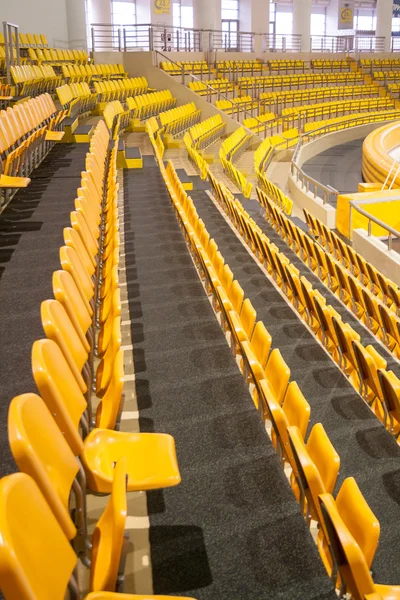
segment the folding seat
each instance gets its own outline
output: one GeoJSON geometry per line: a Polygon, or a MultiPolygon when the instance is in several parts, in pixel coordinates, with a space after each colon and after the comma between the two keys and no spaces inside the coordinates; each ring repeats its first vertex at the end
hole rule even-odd
{"type": "Polygon", "coordinates": [[[387,371],[381,368],[378,372],[379,380],[388,417],[388,422],[386,426],[390,433],[398,439],[400,432],[400,381],[392,371],[387,371]]]}
{"type": "MultiPolygon", "coordinates": [[[[51,598],[55,600],[61,600],[67,595],[67,587],[71,592],[71,597],[77,599],[80,595],[79,589],[75,573],[77,558],[67,538],[39,488],[33,479],[24,473],[16,473],[2,479],[0,483],[0,552],[2,560],[2,569],[0,574],[1,588],[7,600],[17,597],[22,600],[33,598],[51,598]],[[23,532],[24,542],[21,546],[21,532],[23,532]]],[[[112,551],[122,541],[121,526],[125,520],[126,508],[123,502],[122,494],[115,494],[115,510],[112,506],[99,522],[96,536],[101,545],[97,546],[98,555],[94,557],[99,576],[91,580],[92,588],[111,580],[118,571],[116,563],[117,554],[112,551]],[[118,522],[110,521],[113,516],[118,517],[118,522]],[[107,548],[101,537],[100,532],[107,541],[107,548]],[[115,514],[118,507],[121,515],[115,514]]],[[[167,597],[120,594],[113,592],[90,592],[84,600],[99,600],[106,597],[110,600],[122,598],[126,600],[163,600],[167,597]]],[[[124,478],[118,477],[118,482],[124,478]]]]}
{"type": "Polygon", "coordinates": [[[365,309],[365,322],[368,327],[380,340],[384,341],[385,336],[382,322],[379,310],[379,302],[370,292],[363,288],[362,291],[363,302],[365,309]]]}
{"type": "Polygon", "coordinates": [[[93,429],[83,441],[79,434],[79,426],[83,424],[83,431],[88,430],[85,415],[87,411],[87,403],[59,347],[51,340],[41,340],[34,343],[32,353],[32,365],[35,381],[44,401],[53,415],[58,425],[75,455],[80,456],[84,466],[88,484],[92,490],[106,494],[110,489],[113,462],[122,456],[127,455],[128,490],[151,489],[176,485],[181,481],[177,465],[173,438],[166,434],[133,434],[102,429],[93,429]]]}
{"type": "Polygon", "coordinates": [[[359,393],[364,398],[378,418],[385,424],[387,423],[387,414],[379,381],[378,373],[378,369],[386,369],[386,362],[371,345],[368,349],[364,348],[360,342],[353,340],[352,345],[357,364],[357,368],[360,384],[359,393]]]}
{"type": "Polygon", "coordinates": [[[251,339],[256,322],[256,312],[249,299],[245,299],[242,305],[240,315],[232,311],[228,316],[230,329],[232,335],[231,346],[235,356],[240,350],[242,342],[247,341],[251,339]]]}
{"type": "MultiPolygon", "coordinates": [[[[380,526],[379,522],[366,501],[353,477],[348,477],[344,481],[337,495],[335,502],[337,510],[346,526],[360,548],[369,567],[371,568],[378,544],[380,533],[380,526]]],[[[317,542],[319,551],[324,564],[329,574],[332,574],[332,560],[329,548],[329,536],[326,540],[326,533],[322,527],[318,533],[318,538],[317,542]]]]}
{"type": "Polygon", "coordinates": [[[321,524],[322,519],[318,502],[319,495],[326,492],[332,493],[336,483],[340,465],[340,458],[326,433],[322,424],[318,423],[313,426],[306,444],[305,444],[299,428],[290,426],[288,430],[289,445],[295,467],[292,472],[291,479],[292,490],[299,501],[308,526],[312,518],[321,524]]]}
{"type": "Polygon", "coordinates": [[[400,321],[398,317],[386,306],[379,303],[379,309],[381,321],[383,329],[384,337],[384,343],[396,357],[396,358],[400,359],[400,321]]]}
{"type": "Polygon", "coordinates": [[[394,283],[388,281],[387,288],[388,286],[388,291],[391,299],[393,303],[393,308],[399,317],[400,315],[400,291],[398,287],[393,284],[394,283]]]}
{"type": "Polygon", "coordinates": [[[335,362],[339,362],[340,359],[338,351],[338,339],[337,341],[335,330],[332,323],[332,318],[335,317],[339,320],[341,319],[340,315],[335,310],[332,306],[327,306],[321,302],[318,296],[314,296],[314,304],[316,312],[316,315],[320,325],[320,329],[317,334],[322,343],[331,355],[335,362]]]}
{"type": "Polygon", "coordinates": [[[35,481],[68,540],[73,540],[73,548],[87,565],[86,548],[91,547],[90,591],[115,590],[117,586],[117,577],[123,581],[124,573],[119,571],[119,566],[123,563],[124,533],[126,514],[126,458],[122,457],[117,461],[114,469],[110,500],[95,528],[90,542],[87,532],[86,493],[84,481],[80,476],[80,462],[73,454],[58,428],[52,416],[41,398],[34,394],[26,394],[13,398],[9,411],[9,437],[12,453],[20,469],[35,481]],[[76,510],[71,514],[69,504],[71,494],[75,498],[76,510]]]}
{"type": "Polygon", "coordinates": [[[281,407],[269,394],[265,381],[261,381],[261,387],[264,393],[264,401],[267,408],[267,419],[269,416],[273,424],[273,428],[271,434],[273,446],[276,448],[284,466],[284,462],[289,462],[292,468],[296,468],[289,443],[288,432],[288,427],[295,426],[299,431],[304,440],[309,423],[310,415],[310,407],[296,382],[291,382],[288,387],[281,407]]]}
{"type": "Polygon", "coordinates": [[[351,308],[353,302],[349,282],[349,277],[346,271],[340,264],[335,262],[333,264],[335,269],[336,279],[338,283],[338,289],[336,290],[337,294],[342,302],[347,306],[351,308]]]}
{"type": "Polygon", "coordinates": [[[371,575],[369,566],[362,549],[353,536],[341,517],[332,496],[328,494],[322,494],[319,500],[321,513],[323,517],[323,527],[328,539],[334,570],[340,577],[342,594],[351,596],[355,600],[393,600],[400,597],[400,586],[382,585],[374,583],[371,575]]]}

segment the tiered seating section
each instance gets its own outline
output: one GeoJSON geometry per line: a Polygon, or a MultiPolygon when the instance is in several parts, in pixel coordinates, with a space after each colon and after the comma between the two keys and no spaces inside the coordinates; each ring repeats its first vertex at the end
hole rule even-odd
{"type": "Polygon", "coordinates": [[[0,481],[0,522],[2,554],[1,587],[7,598],[15,597],[16,590],[21,590],[20,597],[64,597],[69,582],[77,591],[78,585],[74,571],[78,557],[90,568],[90,593],[88,599],[98,597],[96,593],[123,591],[124,569],[124,532],[127,514],[126,492],[178,486],[180,479],[173,438],[167,434],[149,433],[142,434],[118,431],[123,399],[124,364],[121,346],[121,306],[118,271],[119,259],[119,234],[117,165],[118,139],[113,143],[103,120],[95,127],[70,222],[64,230],[64,245],[60,249],[61,269],[54,272],[52,282],[54,298],[44,301],[40,307],[45,338],[34,342],[32,349],[32,370],[39,395],[27,393],[14,398],[10,405],[8,426],[11,450],[21,471],[0,481]],[[87,527],[88,518],[85,497],[89,491],[99,494],[110,494],[110,500],[95,528],[93,536],[89,541],[87,527]],[[42,574],[51,564],[58,565],[51,578],[24,577],[35,568],[42,574]],[[16,544],[14,534],[23,526],[24,551],[16,544]],[[75,499],[77,510],[70,510],[70,493],[75,499]],[[96,399],[91,393],[92,386],[96,391],[96,399]]]}
{"type": "MultiPolygon", "coordinates": [[[[218,250],[216,243],[210,236],[201,220],[191,199],[186,193],[170,161],[165,169],[162,158],[158,157],[160,169],[166,182],[175,211],[195,263],[235,355],[252,393],[254,402],[264,423],[270,422],[272,426],[272,440],[284,467],[289,466],[291,470],[290,480],[294,494],[299,501],[307,523],[318,521],[318,548],[328,573],[332,573],[332,556],[340,568],[341,579],[333,579],[341,593],[360,588],[369,592],[386,593],[381,598],[392,597],[399,588],[375,584],[369,571],[379,542],[379,524],[352,476],[344,481],[335,500],[332,495],[336,484],[340,466],[340,457],[330,441],[321,423],[314,425],[306,442],[305,437],[310,416],[310,407],[295,382],[290,382],[290,371],[277,348],[271,351],[272,339],[264,324],[257,320],[256,312],[218,250]],[[338,535],[349,548],[349,560],[343,558],[337,545],[338,535]],[[351,575],[343,566],[343,562],[351,567],[351,575]],[[365,572],[360,574],[360,563],[365,572]],[[368,585],[364,585],[364,575],[368,585]]],[[[397,413],[393,408],[387,412],[375,386],[377,373],[386,392],[400,399],[400,382],[393,373],[385,371],[385,362],[372,347],[363,348],[358,335],[342,319],[305,277],[300,278],[298,270],[277,248],[254,222],[237,199],[208,171],[215,198],[247,245],[249,249],[264,266],[304,320],[339,364],[346,364],[349,369],[346,374],[358,378],[357,387],[361,384],[364,396],[372,409],[391,432],[397,413]],[[338,339],[343,332],[343,339],[350,339],[355,359],[347,358],[338,339]],[[332,330],[339,332],[333,341],[332,330]]],[[[264,193],[259,191],[260,200],[265,208],[267,217],[279,232],[283,232],[299,256],[308,251],[309,236],[300,230],[275,207],[264,193]]]]}
{"type": "Polygon", "coordinates": [[[219,157],[225,171],[230,179],[233,181],[237,188],[241,190],[245,198],[250,198],[253,186],[251,182],[247,181],[246,177],[235,167],[233,161],[238,159],[242,153],[248,146],[252,136],[247,134],[245,128],[239,128],[221,144],[219,152],[219,157]]]}
{"type": "Polygon", "coordinates": [[[0,206],[9,200],[11,195],[10,190],[16,190],[29,184],[28,176],[50,150],[56,141],[60,141],[63,136],[61,128],[65,113],[57,110],[52,99],[49,94],[44,94],[17,105],[12,108],[0,111],[0,155],[1,159],[0,174],[0,189],[4,190],[0,206]]]}

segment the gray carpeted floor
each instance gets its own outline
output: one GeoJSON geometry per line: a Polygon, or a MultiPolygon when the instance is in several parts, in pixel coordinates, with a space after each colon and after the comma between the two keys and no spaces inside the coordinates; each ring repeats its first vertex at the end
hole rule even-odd
{"type": "Polygon", "coordinates": [[[279,347],[285,360],[291,369],[292,379],[297,381],[311,407],[311,424],[322,422],[331,440],[341,457],[341,466],[338,487],[346,476],[355,476],[361,490],[381,523],[381,539],[373,566],[377,583],[395,583],[400,581],[400,546],[397,540],[400,533],[400,449],[394,440],[386,431],[337,367],[255,263],[205,192],[197,191],[191,193],[200,217],[204,220],[210,235],[214,237],[222,254],[257,310],[258,318],[262,319],[273,337],[273,347],[279,347]]]}
{"type": "Polygon", "coordinates": [[[52,272],[59,268],[59,249],[63,244],[63,228],[69,225],[69,212],[73,210],[76,191],[80,184],[80,174],[83,169],[87,144],[77,145],[56,145],[42,164],[31,176],[32,181],[28,188],[19,192],[0,216],[0,313],[1,333],[0,356],[1,371],[0,402],[0,475],[3,476],[17,470],[8,445],[7,425],[8,405],[15,395],[36,390],[31,372],[31,348],[34,341],[43,336],[40,315],[40,305],[42,301],[52,296],[52,272]]]}
{"type": "Polygon", "coordinates": [[[148,494],[151,552],[155,594],[191,595],[200,600],[327,599],[335,596],[293,495],[210,306],[189,255],[159,171],[154,162],[146,161],[144,171],[125,171],[125,231],[127,276],[140,422],[142,431],[163,431],[174,434],[183,483],[176,488],[148,494]]]}
{"type": "Polygon", "coordinates": [[[362,145],[364,138],[335,146],[321,153],[307,161],[302,167],[305,173],[325,185],[328,185],[336,189],[341,193],[350,193],[358,191],[358,184],[362,182],[362,145]]]}

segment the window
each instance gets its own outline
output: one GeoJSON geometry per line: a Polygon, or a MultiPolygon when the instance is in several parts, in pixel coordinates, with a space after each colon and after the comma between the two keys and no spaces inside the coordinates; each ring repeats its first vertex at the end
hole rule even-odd
{"type": "Polygon", "coordinates": [[[132,25],[136,23],[136,5],[134,0],[112,0],[112,21],[114,25],[132,25]]]}
{"type": "Polygon", "coordinates": [[[293,15],[292,11],[288,12],[289,11],[280,11],[278,6],[275,17],[275,33],[278,35],[291,35],[293,31],[293,15]]]}
{"type": "Polygon", "coordinates": [[[85,10],[86,26],[86,30],[87,44],[88,50],[92,50],[92,41],[91,24],[93,23],[92,0],[85,0],[85,10]]]}
{"type": "Polygon", "coordinates": [[[221,0],[221,16],[222,20],[234,20],[239,21],[239,0],[221,0]]]}
{"type": "Polygon", "coordinates": [[[376,31],[376,18],[374,9],[357,9],[355,14],[354,21],[354,29],[357,31],[376,31]]]}
{"type": "Polygon", "coordinates": [[[136,22],[136,5],[135,0],[112,0],[111,4],[113,29],[113,45],[117,47],[124,41],[121,39],[123,29],[127,45],[137,45],[137,33],[134,27],[132,27],[136,22]]]}
{"type": "Polygon", "coordinates": [[[318,12],[312,12],[311,17],[310,28],[310,32],[311,36],[326,36],[326,13],[324,8],[322,11],[317,13],[318,12]]]}
{"type": "Polygon", "coordinates": [[[184,5],[180,2],[173,2],[173,26],[179,28],[189,29],[193,29],[193,6],[186,1],[184,5]]]}
{"type": "Polygon", "coordinates": [[[392,20],[392,32],[398,34],[400,34],[400,17],[394,17],[392,20]]]}

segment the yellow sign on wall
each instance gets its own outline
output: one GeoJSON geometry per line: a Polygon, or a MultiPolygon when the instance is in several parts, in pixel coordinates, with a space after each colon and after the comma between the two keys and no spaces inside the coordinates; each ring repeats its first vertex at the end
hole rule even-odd
{"type": "Polygon", "coordinates": [[[171,0],[154,0],[154,9],[156,14],[170,14],[171,0]]]}
{"type": "Polygon", "coordinates": [[[343,0],[339,0],[339,12],[338,25],[338,29],[353,29],[354,9],[354,0],[350,1],[343,0]]]}

